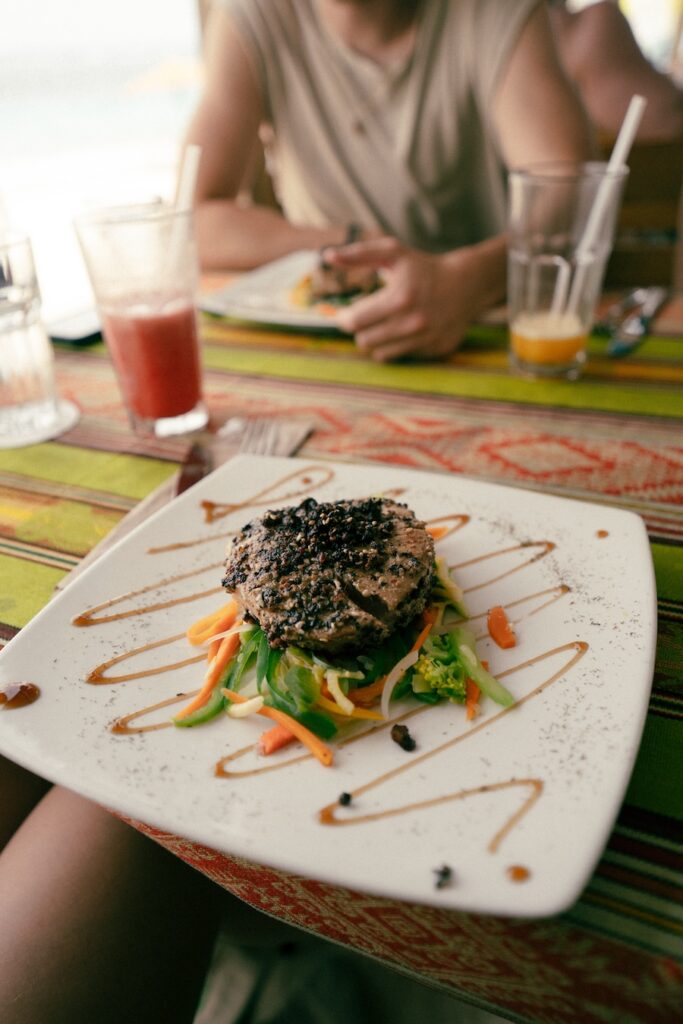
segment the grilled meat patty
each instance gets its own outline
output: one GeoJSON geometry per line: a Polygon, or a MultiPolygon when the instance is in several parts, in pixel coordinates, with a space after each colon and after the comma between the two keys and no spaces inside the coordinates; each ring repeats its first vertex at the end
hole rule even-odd
{"type": "Polygon", "coordinates": [[[378,644],[422,612],[433,584],[434,544],[425,527],[405,505],[377,497],[320,504],[310,498],[295,507],[273,510],[247,524],[236,537],[227,559],[223,586],[238,597],[248,616],[258,622],[273,647],[292,645],[332,652],[351,651],[378,644]]]}

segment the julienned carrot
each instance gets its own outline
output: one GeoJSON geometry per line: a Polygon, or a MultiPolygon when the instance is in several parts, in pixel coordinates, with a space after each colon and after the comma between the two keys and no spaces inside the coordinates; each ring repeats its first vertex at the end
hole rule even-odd
{"type": "Polygon", "coordinates": [[[237,616],[237,605],[234,600],[230,600],[220,609],[198,620],[189,627],[186,633],[187,638],[192,645],[200,645],[205,643],[212,637],[230,627],[237,616]]]}
{"type": "Polygon", "coordinates": [[[239,648],[240,644],[240,633],[235,633],[222,639],[217,654],[210,663],[202,686],[191,702],[175,715],[175,719],[182,719],[205,705],[209,699],[224,670],[239,648]]]}
{"type": "Polygon", "coordinates": [[[425,608],[422,617],[423,628],[411,647],[411,651],[419,650],[425,642],[438,616],[438,610],[435,608],[425,608]]]}
{"type": "MultiPolygon", "coordinates": [[[[320,696],[316,702],[317,706],[331,713],[350,718],[374,720],[380,721],[384,719],[380,713],[356,707],[348,715],[344,713],[338,704],[324,696],[320,696]]],[[[353,691],[348,695],[350,696],[353,691]]]]}
{"type": "Polygon", "coordinates": [[[223,638],[216,654],[210,663],[204,680],[212,685],[216,684],[227,666],[239,649],[241,642],[241,637],[239,633],[234,633],[223,638]]]}
{"type": "MultiPolygon", "coordinates": [[[[323,765],[330,766],[333,761],[333,754],[331,749],[308,729],[289,715],[277,709],[264,705],[258,713],[273,720],[287,729],[309,749],[323,765]]],[[[224,688],[223,693],[229,700],[239,703],[248,699],[244,695],[224,688]]]]}
{"type": "Polygon", "coordinates": [[[257,745],[260,754],[265,755],[271,754],[287,745],[296,739],[295,735],[285,726],[281,724],[275,724],[270,728],[263,732],[259,738],[257,745]]]}
{"type": "Polygon", "coordinates": [[[467,677],[466,682],[466,717],[470,721],[480,713],[480,709],[478,703],[480,695],[480,689],[476,683],[471,679],[467,677]]]}
{"type": "Polygon", "coordinates": [[[487,624],[489,633],[491,637],[498,646],[504,649],[508,649],[516,646],[517,641],[514,631],[511,626],[506,613],[502,606],[495,606],[489,610],[487,618],[487,624]]]}
{"type": "Polygon", "coordinates": [[[385,684],[386,676],[381,676],[372,683],[366,686],[350,689],[348,695],[350,700],[355,704],[364,706],[375,701],[381,694],[385,684]]]}

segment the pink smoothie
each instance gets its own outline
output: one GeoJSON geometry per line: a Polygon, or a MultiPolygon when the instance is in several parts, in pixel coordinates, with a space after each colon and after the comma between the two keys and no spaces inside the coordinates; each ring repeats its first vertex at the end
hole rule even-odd
{"type": "Polygon", "coordinates": [[[127,408],[141,419],[156,419],[177,416],[191,411],[200,400],[201,390],[199,351],[195,310],[188,306],[166,312],[134,315],[113,313],[103,315],[103,325],[106,341],[114,362],[127,408]]]}

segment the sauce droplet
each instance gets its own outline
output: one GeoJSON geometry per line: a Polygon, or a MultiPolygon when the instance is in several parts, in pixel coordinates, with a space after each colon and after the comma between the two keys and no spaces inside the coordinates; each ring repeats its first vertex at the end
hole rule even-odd
{"type": "Polygon", "coordinates": [[[608,536],[609,536],[609,534],[607,530],[601,529],[596,532],[596,537],[600,539],[602,539],[608,536]]]}
{"type": "Polygon", "coordinates": [[[526,881],[530,876],[530,872],[528,868],[518,865],[513,865],[507,868],[507,875],[511,881],[518,883],[526,881]]]}
{"type": "Polygon", "coordinates": [[[0,690],[0,705],[5,710],[11,710],[27,706],[35,702],[40,695],[40,690],[38,686],[29,682],[8,683],[3,690],[0,690]]]}

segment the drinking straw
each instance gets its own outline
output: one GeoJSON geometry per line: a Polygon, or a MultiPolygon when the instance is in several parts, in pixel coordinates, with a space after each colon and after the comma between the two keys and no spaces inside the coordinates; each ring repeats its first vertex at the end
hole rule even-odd
{"type": "Polygon", "coordinates": [[[192,209],[195,188],[201,155],[201,147],[191,143],[185,148],[174,203],[176,210],[181,211],[192,209]]]}
{"type": "MultiPolygon", "coordinates": [[[[192,208],[197,177],[201,154],[201,147],[191,143],[185,149],[183,156],[173,208],[176,213],[189,212],[192,208]]],[[[171,274],[182,262],[182,252],[183,224],[175,218],[172,224],[171,236],[169,244],[169,265],[171,274]]]]}
{"type": "MultiPolygon", "coordinates": [[[[576,255],[578,263],[572,284],[567,307],[568,312],[575,312],[578,304],[586,267],[581,265],[580,260],[594,246],[603,221],[614,183],[613,177],[626,162],[647,102],[642,95],[634,95],[631,99],[606,168],[606,173],[600,183],[581,238],[577,246],[576,255]]],[[[564,305],[564,297],[556,295],[563,283],[558,277],[555,295],[553,299],[553,308],[561,309],[564,305]]],[[[566,295],[566,285],[564,289],[566,295]]]]}
{"type": "Polygon", "coordinates": [[[561,313],[564,307],[571,278],[571,268],[569,263],[566,258],[558,255],[555,262],[558,270],[551,309],[552,313],[557,314],[561,313]]]}

